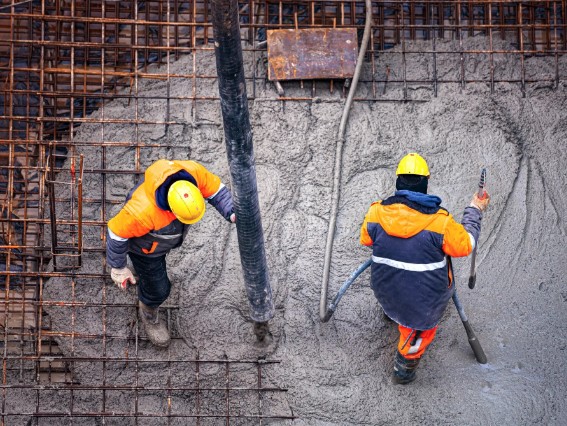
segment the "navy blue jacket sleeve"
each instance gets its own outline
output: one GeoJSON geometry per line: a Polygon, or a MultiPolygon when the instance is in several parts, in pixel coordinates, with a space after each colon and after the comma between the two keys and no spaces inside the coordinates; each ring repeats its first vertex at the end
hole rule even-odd
{"type": "Polygon", "coordinates": [[[482,212],[478,209],[470,206],[465,208],[463,216],[461,223],[469,234],[471,234],[477,243],[481,230],[482,212]]]}
{"type": "Polygon", "coordinates": [[[127,239],[121,240],[117,240],[112,238],[109,233],[107,228],[106,255],[107,265],[113,268],[121,268],[125,267],[127,263],[128,241],[127,239]]]}
{"type": "Polygon", "coordinates": [[[231,193],[227,187],[222,187],[212,198],[208,199],[208,203],[212,205],[227,221],[230,221],[230,217],[234,212],[233,202],[231,193]]]}

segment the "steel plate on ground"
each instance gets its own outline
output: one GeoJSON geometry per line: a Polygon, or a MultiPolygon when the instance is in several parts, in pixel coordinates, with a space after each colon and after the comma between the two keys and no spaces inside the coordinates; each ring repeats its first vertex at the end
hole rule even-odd
{"type": "Polygon", "coordinates": [[[351,78],[354,73],[358,51],[357,33],[355,28],[319,28],[317,29],[299,29],[271,30],[267,31],[268,57],[269,66],[268,73],[269,80],[325,79],[336,78],[351,78]]]}

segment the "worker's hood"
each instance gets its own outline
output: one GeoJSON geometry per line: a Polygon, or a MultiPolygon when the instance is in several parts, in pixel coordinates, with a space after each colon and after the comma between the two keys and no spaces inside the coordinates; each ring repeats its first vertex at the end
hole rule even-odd
{"type": "Polygon", "coordinates": [[[155,162],[147,168],[144,177],[144,188],[149,199],[155,199],[155,192],[164,182],[168,177],[182,169],[182,167],[175,161],[171,161],[160,159],[155,162]]]}
{"type": "Polygon", "coordinates": [[[435,219],[438,211],[448,214],[445,210],[440,209],[441,199],[437,196],[419,193],[405,190],[397,191],[394,197],[390,197],[381,203],[380,209],[378,209],[379,221],[385,231],[390,235],[402,238],[409,238],[417,234],[428,227],[435,219]]]}

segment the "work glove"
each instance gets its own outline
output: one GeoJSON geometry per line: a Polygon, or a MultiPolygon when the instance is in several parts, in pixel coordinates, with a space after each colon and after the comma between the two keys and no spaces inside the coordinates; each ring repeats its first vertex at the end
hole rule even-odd
{"type": "Polygon", "coordinates": [[[483,198],[479,197],[477,193],[475,192],[471,201],[470,206],[476,208],[482,212],[485,211],[488,206],[490,201],[490,197],[487,191],[484,191],[483,198]]]}
{"type": "Polygon", "coordinates": [[[111,268],[111,277],[113,281],[117,286],[123,290],[126,290],[128,281],[132,284],[136,284],[136,280],[132,272],[127,266],[123,268],[111,268]]]}

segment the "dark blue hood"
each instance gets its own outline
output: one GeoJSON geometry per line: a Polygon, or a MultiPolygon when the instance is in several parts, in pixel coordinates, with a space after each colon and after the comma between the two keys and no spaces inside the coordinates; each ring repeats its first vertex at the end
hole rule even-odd
{"type": "Polygon", "coordinates": [[[398,203],[404,204],[413,209],[421,212],[425,214],[435,214],[441,207],[440,207],[442,200],[437,196],[406,190],[397,190],[394,195],[382,201],[382,205],[390,205],[398,203]]]}

